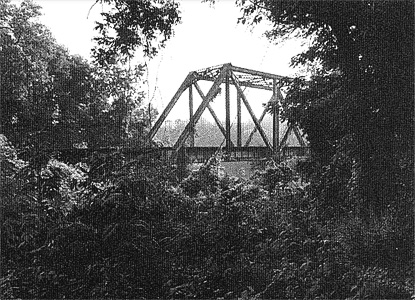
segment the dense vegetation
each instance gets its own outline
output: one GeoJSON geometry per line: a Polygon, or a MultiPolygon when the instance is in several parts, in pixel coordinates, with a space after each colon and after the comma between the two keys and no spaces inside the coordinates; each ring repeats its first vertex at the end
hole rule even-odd
{"type": "Polygon", "coordinates": [[[219,297],[296,298],[406,298],[412,293],[409,263],[411,259],[411,230],[390,217],[374,227],[353,216],[340,224],[328,223],[322,215],[318,200],[312,198],[309,189],[298,186],[295,173],[289,168],[282,165],[268,167],[248,181],[226,177],[218,178],[215,159],[180,182],[176,182],[172,168],[148,166],[148,162],[138,161],[124,165],[121,156],[93,157],[88,172],[82,164],[70,165],[52,159],[42,171],[40,182],[41,189],[37,190],[25,164],[17,159],[14,150],[3,141],[2,173],[2,298],[215,298],[219,297]]]}
{"type": "MultiPolygon", "coordinates": [[[[314,36],[316,44],[296,62],[311,64],[315,71],[310,81],[294,80],[282,110],[287,119],[298,124],[308,135],[313,154],[309,160],[293,166],[272,161],[248,180],[219,175],[220,157],[213,158],[197,171],[187,173],[184,179],[178,178],[175,166],[156,157],[140,156],[130,160],[117,150],[104,154],[96,152],[84,158],[61,156],[62,149],[134,145],[141,144],[149,122],[146,111],[141,105],[143,94],[137,91],[143,67],[129,69],[119,63],[127,59],[136,46],[141,46],[148,55],[155,54],[155,36],[161,27],[163,38],[171,37],[171,28],[178,20],[178,7],[170,1],[113,1],[101,1],[115,7],[98,29],[103,34],[95,50],[95,61],[90,63],[71,55],[53,40],[48,30],[35,21],[40,9],[27,0],[18,7],[0,0],[0,96],[2,110],[0,140],[0,214],[1,228],[0,297],[4,299],[25,298],[178,298],[381,299],[400,299],[413,297],[413,140],[413,69],[413,32],[405,26],[413,24],[413,6],[408,2],[370,1],[349,2],[317,1],[240,1],[246,21],[269,17],[279,30],[314,36]],[[126,26],[127,36],[108,37],[102,31],[121,23],[126,26]],[[155,26],[139,38],[132,33],[146,25],[155,26]],[[143,9],[152,22],[135,21],[130,18],[143,18],[143,9]]],[[[280,31],[269,32],[271,38],[280,31]]]]}
{"type": "Polygon", "coordinates": [[[274,23],[274,28],[268,32],[268,37],[275,39],[292,34],[310,38],[314,43],[307,51],[293,58],[293,65],[307,65],[313,70],[311,78],[298,78],[292,82],[284,106],[283,112],[286,118],[296,123],[306,132],[316,160],[321,166],[331,168],[322,175],[322,189],[329,193],[326,202],[334,202],[338,205],[344,205],[348,202],[360,210],[360,215],[370,218],[382,216],[392,206],[408,211],[412,206],[411,195],[413,151],[414,72],[413,68],[414,50],[414,7],[412,1],[323,1],[261,1],[242,1],[244,14],[242,21],[250,20],[255,24],[266,18],[274,23]],[[338,189],[332,186],[333,177],[337,182],[338,189]]]}

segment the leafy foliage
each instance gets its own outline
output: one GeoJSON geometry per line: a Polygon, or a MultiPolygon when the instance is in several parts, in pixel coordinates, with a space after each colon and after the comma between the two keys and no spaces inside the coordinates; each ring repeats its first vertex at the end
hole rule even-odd
{"type": "MultiPolygon", "coordinates": [[[[320,218],[318,202],[309,197],[310,187],[295,186],[296,174],[284,165],[269,166],[249,180],[218,176],[214,160],[179,183],[175,178],[173,169],[159,161],[151,162],[147,159],[127,162],[117,154],[91,163],[86,181],[80,178],[84,190],[80,193],[76,189],[70,194],[75,201],[71,207],[52,205],[50,201],[38,202],[23,189],[14,190],[2,207],[5,218],[2,229],[3,263],[6,273],[2,275],[2,293],[10,298],[111,298],[115,297],[132,298],[236,298],[348,298],[378,297],[379,293],[377,287],[381,285],[383,294],[393,298],[407,297],[411,291],[407,263],[411,256],[408,246],[408,236],[394,220],[384,220],[383,224],[351,226],[351,221],[328,224],[320,218]],[[372,259],[379,259],[383,262],[373,269],[372,259]]],[[[80,172],[69,167],[71,178],[80,172]]],[[[63,168],[60,164],[51,161],[51,166],[63,168]]],[[[65,186],[65,181],[60,180],[60,187],[65,186]]],[[[47,200],[50,194],[46,193],[43,197],[47,200]]]]}
{"type": "MultiPolygon", "coordinates": [[[[313,42],[310,48],[293,59],[293,65],[303,64],[315,66],[311,79],[298,78],[293,81],[283,106],[283,115],[290,121],[299,124],[307,135],[315,158],[319,163],[333,170],[343,169],[336,178],[338,191],[330,196],[338,201],[354,198],[354,203],[363,216],[382,215],[389,205],[397,205],[402,202],[400,185],[411,186],[403,177],[409,170],[402,167],[404,161],[411,160],[413,149],[413,68],[413,51],[414,33],[412,28],[413,20],[413,6],[411,1],[392,2],[388,1],[323,1],[240,1],[244,15],[241,20],[250,20],[254,24],[260,22],[261,16],[273,22],[274,26],[268,33],[270,39],[288,35],[308,37],[313,42]]],[[[330,181],[328,173],[324,171],[322,181],[330,181]]],[[[327,192],[331,186],[328,182],[322,184],[327,192]]]]}
{"type": "Polygon", "coordinates": [[[136,48],[141,47],[145,55],[152,57],[157,53],[157,47],[163,47],[165,43],[173,34],[173,26],[180,22],[178,3],[170,0],[157,1],[153,0],[134,1],[118,0],[98,0],[94,3],[100,3],[109,8],[109,11],[101,13],[104,21],[96,23],[95,29],[99,32],[99,36],[95,38],[98,44],[93,53],[95,59],[100,65],[112,64],[119,59],[124,60],[132,57],[135,52],[136,48]]]}
{"type": "MultiPolygon", "coordinates": [[[[6,1],[2,1],[1,8],[2,23],[6,25],[0,30],[0,37],[2,46],[0,50],[1,80],[1,100],[2,110],[1,129],[11,142],[20,149],[35,149],[39,152],[44,148],[68,147],[74,143],[81,142],[79,133],[82,129],[81,122],[74,122],[82,117],[82,106],[88,102],[88,77],[90,77],[90,67],[79,57],[71,57],[63,47],[57,45],[50,33],[43,25],[32,20],[40,15],[39,7],[29,1],[23,2],[19,8],[10,4],[6,1]]],[[[41,164],[48,160],[32,152],[28,157],[35,158],[41,164]]]]}
{"type": "Polygon", "coordinates": [[[19,155],[39,171],[57,151],[78,148],[88,148],[92,149],[125,145],[136,146],[143,142],[142,138],[149,123],[144,116],[141,106],[144,96],[140,86],[144,67],[140,65],[135,67],[113,64],[99,67],[90,64],[78,56],[71,56],[66,49],[56,43],[48,29],[38,22],[37,18],[40,14],[40,8],[30,1],[25,1],[18,7],[3,0],[0,5],[2,26],[0,30],[1,47],[0,52],[0,87],[2,112],[1,131],[19,151],[19,155]]]}
{"type": "Polygon", "coordinates": [[[141,89],[141,84],[144,68],[141,64],[133,68],[116,64],[103,67],[95,67],[91,74],[94,78],[94,83],[92,89],[95,94],[93,100],[86,108],[88,129],[85,132],[85,139],[87,146],[93,149],[108,147],[125,146],[129,144],[134,144],[132,146],[142,143],[145,129],[149,124],[145,119],[136,117],[137,111],[142,110],[141,106],[144,98],[144,94],[141,89]]]}

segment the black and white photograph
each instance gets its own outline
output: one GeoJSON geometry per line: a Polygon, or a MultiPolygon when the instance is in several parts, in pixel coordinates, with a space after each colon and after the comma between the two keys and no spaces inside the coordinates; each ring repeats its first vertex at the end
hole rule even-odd
{"type": "Polygon", "coordinates": [[[411,0],[0,0],[0,299],[218,299],[259,300],[266,299],[415,299],[414,180],[415,1],[411,0]]]}

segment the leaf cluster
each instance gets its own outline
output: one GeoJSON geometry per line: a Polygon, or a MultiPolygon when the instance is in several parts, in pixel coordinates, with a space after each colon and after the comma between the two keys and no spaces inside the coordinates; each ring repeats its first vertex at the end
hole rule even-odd
{"type": "Polygon", "coordinates": [[[179,10],[176,2],[168,0],[156,1],[152,0],[136,1],[114,0],[97,0],[95,4],[100,3],[106,7],[109,7],[109,11],[100,13],[104,20],[101,22],[96,22],[96,29],[100,35],[94,39],[98,45],[93,51],[93,55],[96,61],[100,64],[112,63],[119,59],[124,60],[132,57],[137,48],[141,48],[146,56],[153,57],[158,51],[158,47],[164,47],[165,43],[173,34],[173,26],[180,22],[179,10]]]}

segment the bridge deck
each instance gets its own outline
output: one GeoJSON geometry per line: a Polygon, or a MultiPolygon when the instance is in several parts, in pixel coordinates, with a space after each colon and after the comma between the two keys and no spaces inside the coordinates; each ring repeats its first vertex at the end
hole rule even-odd
{"type": "MultiPolygon", "coordinates": [[[[177,153],[173,147],[143,148],[122,148],[118,149],[112,148],[99,149],[95,150],[89,149],[71,149],[59,151],[62,158],[67,157],[67,158],[78,159],[85,157],[93,152],[104,153],[110,153],[114,151],[118,151],[122,153],[127,157],[132,158],[142,155],[147,156],[158,156],[168,160],[177,158],[177,154],[184,155],[185,161],[199,163],[204,162],[211,157],[221,151],[223,161],[251,161],[273,156],[272,151],[266,147],[256,147],[250,146],[248,147],[233,147],[229,149],[222,148],[221,150],[217,147],[186,147],[177,153]]],[[[281,150],[281,157],[305,156],[309,156],[309,148],[305,147],[286,147],[281,150]]]]}
{"type": "MultiPolygon", "coordinates": [[[[273,151],[266,147],[251,147],[233,147],[229,149],[222,148],[221,151],[222,155],[221,159],[224,161],[250,161],[257,160],[273,156],[273,151]]],[[[185,154],[190,162],[203,162],[205,161],[217,153],[218,153],[218,147],[187,147],[189,148],[184,148],[185,154]]],[[[283,157],[300,156],[305,156],[309,155],[309,149],[302,147],[291,147],[282,149],[281,154],[283,157]]],[[[165,151],[169,152],[174,150],[169,148],[165,148],[161,151],[165,151]]]]}

